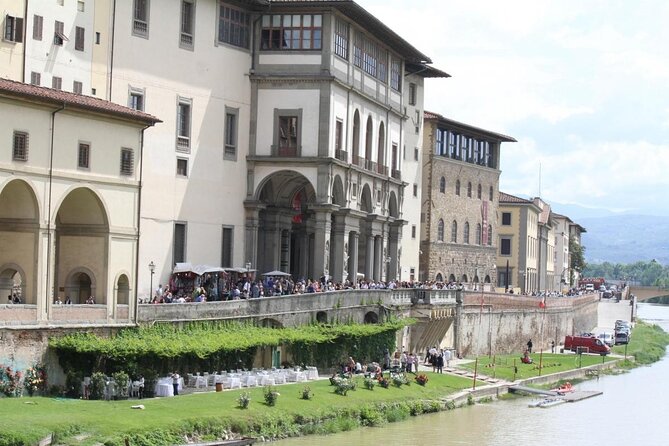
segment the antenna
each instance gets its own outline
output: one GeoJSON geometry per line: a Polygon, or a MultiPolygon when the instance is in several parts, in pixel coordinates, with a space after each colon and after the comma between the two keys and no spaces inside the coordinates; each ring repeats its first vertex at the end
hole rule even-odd
{"type": "Polygon", "coordinates": [[[540,161],[539,164],[539,178],[538,197],[541,197],[541,186],[542,166],[540,161]]]}

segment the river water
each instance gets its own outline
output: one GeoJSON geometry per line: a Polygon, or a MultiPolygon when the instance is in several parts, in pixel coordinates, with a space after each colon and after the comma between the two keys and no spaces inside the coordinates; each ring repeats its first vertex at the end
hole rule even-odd
{"type": "MultiPolygon", "coordinates": [[[[423,444],[444,445],[494,445],[589,446],[633,446],[637,445],[652,446],[669,445],[669,431],[666,418],[669,412],[669,358],[665,357],[651,366],[637,368],[626,374],[605,376],[576,385],[578,389],[603,391],[603,395],[573,403],[568,403],[546,409],[528,408],[531,397],[471,406],[451,411],[417,417],[404,422],[388,424],[378,428],[364,428],[323,437],[304,437],[275,442],[276,446],[302,446],[309,445],[328,446],[381,444],[390,446],[423,444]]],[[[638,304],[638,317],[661,326],[665,331],[669,331],[669,305],[638,304]]]]}

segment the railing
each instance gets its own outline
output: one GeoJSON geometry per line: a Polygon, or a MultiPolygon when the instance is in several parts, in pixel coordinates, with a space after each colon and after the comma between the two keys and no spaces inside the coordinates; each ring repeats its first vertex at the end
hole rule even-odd
{"type": "Polygon", "coordinates": [[[365,160],[365,169],[371,171],[376,171],[376,163],[370,160],[365,160]]]}
{"type": "Polygon", "coordinates": [[[378,166],[377,164],[377,173],[378,173],[385,176],[386,175],[388,174],[388,168],[385,166],[379,164],[378,166]]]}
{"type": "Polygon", "coordinates": [[[392,178],[394,178],[398,180],[401,180],[401,172],[402,171],[393,169],[391,173],[392,178]]]}
{"type": "Polygon", "coordinates": [[[366,160],[358,155],[353,155],[352,158],[352,164],[361,167],[365,168],[365,162],[366,160]]]}
{"type": "Polygon", "coordinates": [[[342,161],[347,162],[348,160],[348,152],[345,151],[340,149],[336,149],[335,152],[335,158],[342,161]]]}

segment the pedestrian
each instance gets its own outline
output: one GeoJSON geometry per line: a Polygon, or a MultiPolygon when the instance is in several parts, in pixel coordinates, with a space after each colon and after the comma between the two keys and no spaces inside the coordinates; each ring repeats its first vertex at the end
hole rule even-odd
{"type": "Polygon", "coordinates": [[[555,353],[555,342],[553,339],[551,342],[551,353],[555,353]]]}
{"type": "Polygon", "coordinates": [[[443,371],[444,359],[443,354],[440,350],[440,352],[436,354],[436,359],[435,357],[434,361],[436,368],[436,372],[439,373],[443,373],[443,371]]]}
{"type": "Polygon", "coordinates": [[[408,373],[412,373],[413,371],[413,365],[414,363],[416,358],[415,358],[413,353],[411,352],[407,358],[406,370],[408,373]]]}
{"type": "Polygon", "coordinates": [[[446,349],[444,351],[444,361],[447,368],[450,367],[450,361],[452,358],[452,354],[450,350],[446,349]]]}
{"type": "Polygon", "coordinates": [[[527,349],[528,353],[532,353],[532,350],[533,344],[531,339],[529,339],[527,343],[527,349]]]}
{"type": "Polygon", "coordinates": [[[174,396],[178,396],[179,394],[178,390],[180,377],[179,375],[176,371],[170,376],[172,377],[173,385],[173,392],[174,396]]]}

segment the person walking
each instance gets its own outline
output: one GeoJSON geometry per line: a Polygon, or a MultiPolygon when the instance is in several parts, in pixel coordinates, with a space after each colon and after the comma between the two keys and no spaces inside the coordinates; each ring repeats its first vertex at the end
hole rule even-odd
{"type": "Polygon", "coordinates": [[[178,389],[179,385],[179,381],[180,377],[179,375],[176,371],[170,376],[172,377],[173,387],[173,392],[174,396],[178,396],[179,394],[178,389]]]}
{"type": "Polygon", "coordinates": [[[528,353],[532,353],[532,350],[533,344],[531,339],[529,339],[527,343],[527,347],[528,353]]]}

